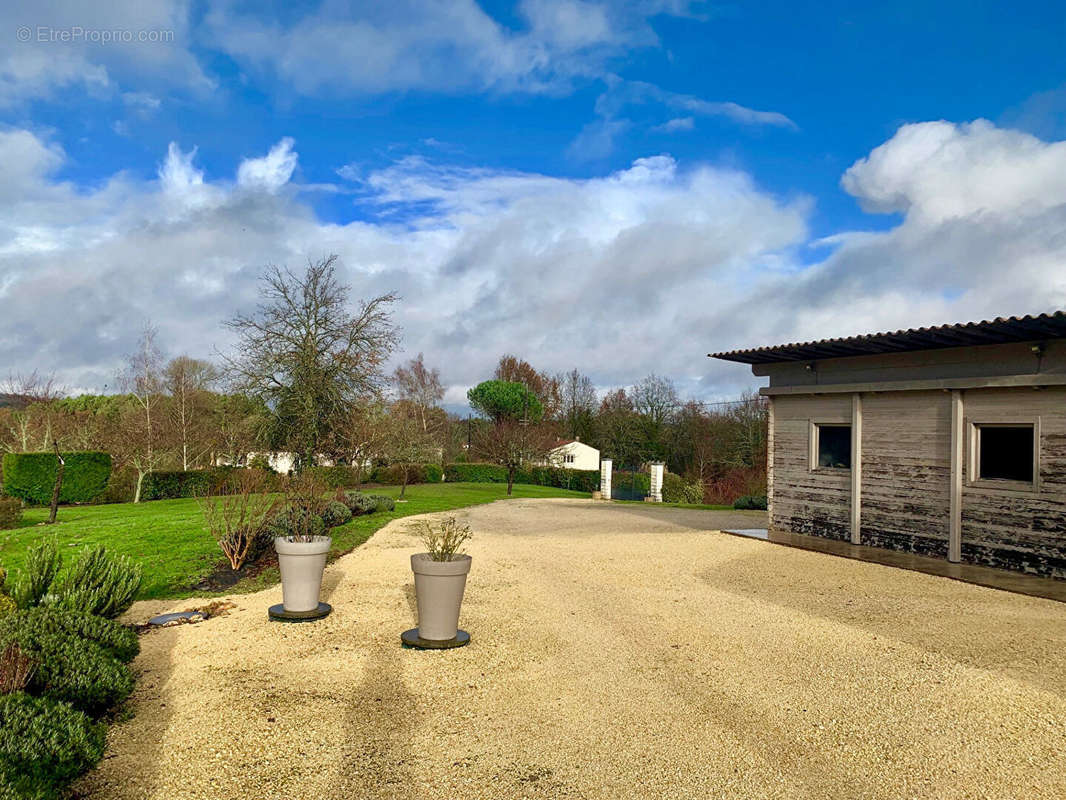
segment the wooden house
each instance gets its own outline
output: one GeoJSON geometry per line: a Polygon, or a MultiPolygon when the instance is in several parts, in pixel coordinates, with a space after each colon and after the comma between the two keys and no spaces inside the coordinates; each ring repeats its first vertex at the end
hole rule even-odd
{"type": "Polygon", "coordinates": [[[1057,313],[900,331],[711,354],[715,358],[750,364],[755,375],[770,379],[761,393],[770,399],[768,489],[771,528],[911,552],[932,557],[1066,578],[1066,311],[1057,313]]]}

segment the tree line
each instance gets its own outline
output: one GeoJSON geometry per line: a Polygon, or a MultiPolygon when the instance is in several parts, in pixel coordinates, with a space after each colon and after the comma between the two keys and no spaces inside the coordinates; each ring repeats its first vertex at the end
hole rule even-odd
{"type": "Polygon", "coordinates": [[[0,451],[50,451],[56,443],[64,450],[104,450],[111,453],[117,474],[126,475],[135,498],[145,475],[151,471],[200,469],[220,463],[245,464],[249,453],[292,452],[296,469],[320,463],[347,464],[360,471],[376,464],[395,464],[400,482],[407,483],[409,468],[422,463],[487,460],[515,468],[540,460],[561,439],[580,439],[614,459],[616,468],[638,469],[650,461],[664,461],[669,469],[704,487],[707,501],[732,501],[732,495],[756,493],[764,484],[767,406],[755,393],[721,405],[681,399],[670,379],[651,374],[634,385],[600,394],[589,377],[576,370],[553,376],[515,355],[502,355],[491,378],[471,390],[469,400],[477,416],[449,414],[441,406],[445,391],[439,370],[426,364],[421,354],[389,372],[385,369],[401,340],[391,315],[397,295],[387,294],[352,304],[349,289],[336,278],[336,256],[309,263],[301,273],[270,266],[263,276],[257,310],[238,314],[224,324],[237,336],[233,354],[214,361],[182,355],[165,360],[157,330],[147,324],[117,377],[118,393],[65,397],[53,382],[38,375],[14,376],[0,390],[0,451]]]}

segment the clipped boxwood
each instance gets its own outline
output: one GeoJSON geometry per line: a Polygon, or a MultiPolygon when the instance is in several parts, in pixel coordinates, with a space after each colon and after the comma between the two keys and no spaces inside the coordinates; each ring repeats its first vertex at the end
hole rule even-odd
{"type": "MultiPolygon", "coordinates": [[[[51,502],[58,463],[54,453],[39,452],[35,453],[6,453],[3,458],[3,486],[6,494],[36,505],[46,505],[51,502]]],[[[59,501],[63,503],[83,503],[91,501],[106,489],[111,472],[112,462],[110,454],[102,452],[89,451],[61,453],[65,463],[63,481],[59,501]]]]}
{"type": "Polygon", "coordinates": [[[322,518],[326,529],[331,529],[345,524],[352,519],[353,513],[346,504],[338,501],[331,501],[326,506],[322,513],[322,518]]]}
{"type": "Polygon", "coordinates": [[[105,746],[105,728],[66,703],[45,697],[35,697],[23,692],[0,696],[0,798],[53,798],[62,796],[63,790],[80,775],[95,766],[101,760],[105,746]]]}
{"type": "MultiPolygon", "coordinates": [[[[53,626],[30,611],[10,614],[0,619],[0,649],[15,643],[23,653],[39,663],[27,687],[27,692],[66,702],[90,715],[98,715],[128,697],[133,688],[133,678],[129,667],[118,658],[111,647],[70,633],[59,623],[53,626]]],[[[68,613],[49,609],[38,609],[36,614],[68,613]]]]}
{"type": "Polygon", "coordinates": [[[141,501],[152,500],[188,498],[216,492],[223,486],[227,473],[226,468],[181,471],[165,471],[151,472],[144,476],[141,493],[141,501]]]}

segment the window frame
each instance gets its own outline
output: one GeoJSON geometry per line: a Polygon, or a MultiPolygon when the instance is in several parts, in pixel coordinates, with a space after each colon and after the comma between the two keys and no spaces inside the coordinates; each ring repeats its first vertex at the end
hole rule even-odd
{"type": "MultiPolygon", "coordinates": [[[[832,418],[809,419],[809,472],[815,473],[845,475],[851,473],[853,467],[824,467],[819,465],[820,431],[821,426],[838,427],[847,427],[853,437],[853,426],[851,417],[836,417],[832,418]]],[[[854,448],[849,438],[850,459],[854,464],[854,448]]]]}
{"type": "Polygon", "coordinates": [[[966,452],[967,458],[966,485],[973,488],[997,490],[1010,493],[1036,494],[1040,492],[1040,463],[1041,421],[1040,416],[1016,415],[979,415],[972,418],[966,418],[967,444],[966,452]],[[1031,427],[1033,435],[1033,448],[1032,481],[1022,481],[994,478],[984,478],[979,476],[980,460],[980,432],[983,427],[1031,427]]]}

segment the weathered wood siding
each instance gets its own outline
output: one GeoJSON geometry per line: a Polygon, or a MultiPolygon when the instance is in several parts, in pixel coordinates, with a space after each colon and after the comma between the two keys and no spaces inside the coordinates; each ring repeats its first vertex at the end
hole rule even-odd
{"type": "Polygon", "coordinates": [[[863,455],[861,493],[861,543],[937,557],[947,557],[950,501],[950,393],[917,391],[863,394],[863,455]]]}
{"type": "Polygon", "coordinates": [[[850,539],[850,472],[845,470],[811,472],[809,459],[810,447],[809,431],[811,420],[849,423],[851,418],[851,397],[846,395],[829,395],[809,396],[774,397],[774,432],[772,440],[773,466],[773,506],[770,525],[778,529],[845,540],[850,539]]]}
{"type": "Polygon", "coordinates": [[[998,489],[975,486],[965,479],[962,490],[962,559],[968,562],[1066,578],[1066,389],[1055,387],[1039,391],[1028,389],[985,389],[964,392],[964,416],[966,420],[965,477],[970,475],[969,421],[1026,421],[1038,416],[1040,429],[1039,452],[1039,485],[1037,491],[998,489]]]}

